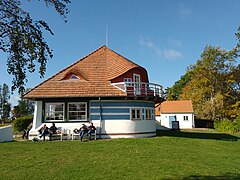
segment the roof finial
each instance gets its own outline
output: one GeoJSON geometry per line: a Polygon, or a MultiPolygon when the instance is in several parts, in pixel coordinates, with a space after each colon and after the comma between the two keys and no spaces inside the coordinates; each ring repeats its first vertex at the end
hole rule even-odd
{"type": "Polygon", "coordinates": [[[108,46],[108,26],[106,24],[106,46],[108,46]]]}

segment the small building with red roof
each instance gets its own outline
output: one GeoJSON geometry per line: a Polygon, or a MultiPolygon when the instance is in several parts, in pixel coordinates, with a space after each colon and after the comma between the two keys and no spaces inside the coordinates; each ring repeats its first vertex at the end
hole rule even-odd
{"type": "Polygon", "coordinates": [[[45,124],[50,127],[53,122],[57,127],[61,127],[70,130],[80,127],[82,123],[87,125],[92,121],[97,128],[97,137],[102,138],[127,137],[147,137],[156,135],[155,117],[154,115],[155,103],[161,103],[163,100],[163,90],[162,86],[155,84],[149,82],[147,70],[110,49],[106,46],[103,46],[67,67],[24,94],[24,98],[36,101],[35,108],[33,126],[30,132],[30,137],[36,135],[40,127],[45,124]]]}
{"type": "Polygon", "coordinates": [[[161,126],[162,126],[166,127],[170,129],[174,129],[174,124],[177,124],[174,122],[177,122],[179,128],[182,129],[186,129],[193,128],[195,127],[194,118],[194,112],[191,100],[179,100],[177,101],[165,101],[160,104],[156,104],[155,107],[155,114],[156,120],[160,122],[161,126]]]}

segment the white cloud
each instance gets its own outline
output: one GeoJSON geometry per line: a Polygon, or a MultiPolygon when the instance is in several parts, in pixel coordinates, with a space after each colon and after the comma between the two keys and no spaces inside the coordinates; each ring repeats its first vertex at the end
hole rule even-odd
{"type": "Polygon", "coordinates": [[[139,40],[139,44],[143,46],[145,46],[149,48],[153,48],[155,46],[153,42],[149,40],[151,39],[147,38],[144,38],[141,36],[139,40]]]}
{"type": "MultiPolygon", "coordinates": [[[[151,38],[145,38],[142,36],[140,36],[139,43],[142,46],[149,48],[151,50],[153,50],[156,55],[161,58],[174,59],[179,59],[183,57],[182,53],[180,51],[172,49],[160,49],[154,42],[149,39],[151,38]]],[[[178,47],[182,46],[181,41],[176,40],[172,40],[168,42],[169,44],[169,45],[173,46],[178,47]]]]}
{"type": "Polygon", "coordinates": [[[192,13],[192,9],[187,7],[183,4],[180,4],[179,6],[179,10],[180,16],[184,18],[191,15],[192,13]]]}
{"type": "Polygon", "coordinates": [[[176,50],[170,49],[165,49],[163,54],[165,55],[163,56],[169,59],[179,59],[183,57],[182,53],[176,50]]]}
{"type": "Polygon", "coordinates": [[[182,42],[179,40],[172,39],[168,39],[168,44],[170,47],[181,48],[182,46],[182,42]]]}

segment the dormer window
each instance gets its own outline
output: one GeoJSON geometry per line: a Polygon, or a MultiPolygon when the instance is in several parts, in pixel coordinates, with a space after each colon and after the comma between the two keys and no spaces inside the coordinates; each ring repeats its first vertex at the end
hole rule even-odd
{"type": "Polygon", "coordinates": [[[73,73],[70,73],[66,75],[63,79],[64,80],[84,80],[84,79],[81,75],[73,73]]]}
{"type": "Polygon", "coordinates": [[[75,80],[80,79],[79,77],[74,74],[73,73],[69,79],[71,79],[75,80]]]}

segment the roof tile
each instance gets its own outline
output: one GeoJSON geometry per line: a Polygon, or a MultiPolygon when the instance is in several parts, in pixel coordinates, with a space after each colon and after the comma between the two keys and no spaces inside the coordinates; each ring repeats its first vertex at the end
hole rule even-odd
{"type": "Polygon", "coordinates": [[[111,80],[123,74],[132,68],[139,67],[138,65],[111,50],[107,46],[103,46],[86,56],[76,62],[43,82],[25,94],[24,98],[32,99],[43,98],[71,97],[85,97],[108,96],[126,96],[127,94],[111,85],[111,80]],[[83,79],[74,80],[64,79],[70,73],[75,73],[83,78],[83,79]]]}
{"type": "Polygon", "coordinates": [[[192,101],[190,100],[180,100],[178,101],[164,101],[160,106],[160,113],[191,113],[195,112],[193,110],[192,101]]]}

